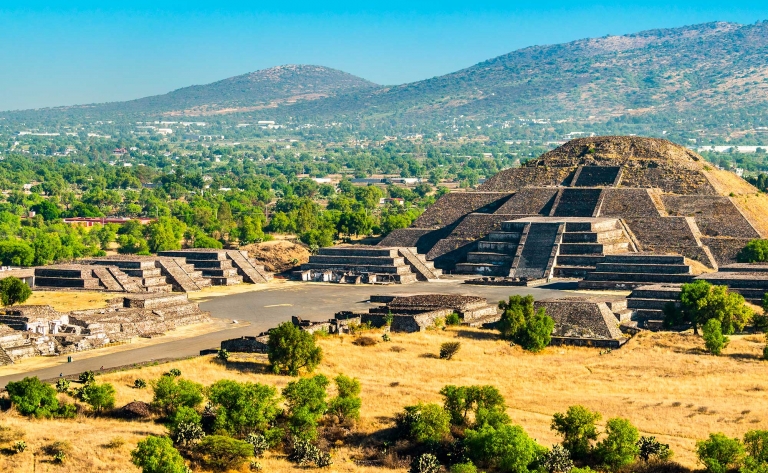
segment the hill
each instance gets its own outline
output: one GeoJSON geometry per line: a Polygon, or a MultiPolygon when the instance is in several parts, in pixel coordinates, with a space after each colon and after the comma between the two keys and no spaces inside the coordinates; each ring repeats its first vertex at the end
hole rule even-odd
{"type": "Polygon", "coordinates": [[[153,96],[130,101],[67,107],[58,107],[34,111],[19,112],[28,116],[58,114],[86,114],[94,116],[138,115],[149,114],[180,115],[201,115],[240,112],[262,108],[274,107],[279,103],[294,103],[304,100],[314,100],[353,90],[371,89],[377,86],[371,82],[336,69],[312,65],[283,65],[229,78],[209,84],[188,86],[162,95],[153,96]]]}

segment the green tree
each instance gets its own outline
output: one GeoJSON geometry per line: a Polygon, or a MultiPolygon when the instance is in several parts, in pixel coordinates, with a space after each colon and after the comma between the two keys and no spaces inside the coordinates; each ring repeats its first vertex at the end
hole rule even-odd
{"type": "Polygon", "coordinates": [[[115,388],[109,383],[98,384],[94,383],[89,383],[83,387],[84,396],[88,403],[95,411],[100,412],[106,409],[112,409],[115,404],[115,388]]]}
{"type": "Polygon", "coordinates": [[[673,311],[671,306],[665,308],[665,325],[670,326],[679,325],[683,323],[690,323],[694,329],[694,333],[698,334],[698,329],[711,319],[716,319],[720,321],[723,334],[729,335],[742,330],[753,314],[745,302],[743,296],[737,293],[729,292],[727,286],[714,286],[703,280],[698,280],[692,283],[682,285],[680,296],[680,308],[673,311]]]}
{"type": "Polygon", "coordinates": [[[173,445],[172,441],[166,437],[149,436],[143,440],[138,442],[137,448],[131,451],[131,458],[134,465],[141,469],[142,473],[186,473],[189,471],[185,464],[183,459],[178,451],[173,445]]]}
{"type": "Polygon", "coordinates": [[[32,292],[28,285],[20,279],[12,276],[10,276],[0,280],[0,299],[4,307],[5,306],[11,306],[17,303],[23,303],[31,296],[32,292]]]}
{"type": "Polygon", "coordinates": [[[549,345],[554,327],[554,320],[546,314],[545,309],[542,307],[529,318],[527,318],[525,323],[518,332],[515,337],[515,342],[526,350],[533,352],[539,352],[549,345]]]}
{"type": "Polygon", "coordinates": [[[153,400],[151,404],[153,408],[162,412],[167,416],[171,416],[179,407],[183,406],[195,408],[201,404],[203,400],[203,385],[190,381],[170,376],[164,375],[151,383],[154,393],[153,400]]]}
{"type": "Polygon", "coordinates": [[[181,238],[186,230],[186,226],[183,222],[171,217],[161,217],[158,220],[149,224],[146,229],[146,235],[148,244],[150,251],[155,253],[160,251],[173,250],[181,249],[181,238]]]}
{"type": "Polygon", "coordinates": [[[399,428],[406,436],[419,443],[436,443],[440,442],[448,436],[450,432],[450,414],[438,404],[426,404],[420,403],[413,406],[406,406],[403,412],[399,414],[396,420],[399,428]]]}
{"type": "Polygon", "coordinates": [[[764,430],[752,430],[747,432],[744,436],[743,442],[747,456],[744,459],[744,464],[740,471],[742,473],[765,473],[768,469],[768,431],[764,430]]]}
{"type": "Polygon", "coordinates": [[[485,424],[489,424],[496,427],[501,424],[509,423],[509,418],[506,413],[506,405],[503,397],[496,387],[488,385],[482,386],[465,386],[445,385],[440,392],[444,399],[444,409],[449,413],[452,425],[479,427],[485,424]]]}
{"type": "Polygon", "coordinates": [[[762,239],[756,239],[750,241],[737,255],[737,261],[741,263],[747,263],[764,262],[768,261],[768,240],[762,239]]]}
{"type": "Polygon", "coordinates": [[[708,352],[714,355],[719,356],[722,352],[729,342],[728,337],[724,336],[721,329],[721,325],[719,320],[713,318],[708,320],[704,325],[702,330],[706,348],[708,352]]]}
{"type": "Polygon", "coordinates": [[[744,456],[745,450],[743,445],[738,439],[728,437],[721,433],[712,433],[707,440],[699,441],[696,444],[697,457],[709,473],[725,473],[728,471],[739,467],[744,456]]]}
{"type": "Polygon", "coordinates": [[[596,422],[602,418],[600,414],[580,405],[575,405],[569,407],[566,413],[558,413],[554,414],[551,424],[551,429],[559,433],[563,438],[562,445],[572,454],[575,459],[583,459],[591,452],[592,446],[592,442],[596,440],[598,436],[596,422]]]}
{"type": "Polygon", "coordinates": [[[317,375],[310,378],[304,378],[291,382],[283,389],[282,394],[288,409],[288,423],[293,436],[304,439],[314,439],[317,435],[317,426],[319,421],[325,413],[328,406],[326,400],[326,389],[330,381],[323,375],[317,375]]]}
{"type": "Polygon", "coordinates": [[[638,443],[640,438],[638,429],[629,422],[631,421],[621,418],[612,418],[607,421],[606,426],[606,437],[597,444],[595,451],[597,456],[603,464],[607,466],[610,470],[615,471],[634,462],[639,454],[639,450],[638,443]]]}
{"type": "Polygon", "coordinates": [[[508,301],[499,301],[499,307],[503,312],[497,326],[503,338],[511,340],[526,350],[534,352],[540,351],[550,343],[552,331],[554,327],[554,320],[546,314],[545,309],[541,308],[537,311],[534,307],[534,299],[531,295],[523,296],[514,295],[509,297],[508,301]]]}
{"type": "Polygon", "coordinates": [[[530,295],[524,296],[514,295],[509,297],[508,301],[499,301],[499,307],[502,311],[502,315],[496,326],[504,339],[512,340],[518,332],[525,324],[526,318],[530,318],[534,313],[534,298],[530,295]]]}
{"type": "Polygon", "coordinates": [[[253,446],[249,443],[226,436],[218,435],[210,435],[203,438],[197,446],[196,450],[202,457],[202,464],[215,471],[224,471],[237,470],[253,455],[253,446]]]}
{"type": "Polygon", "coordinates": [[[285,322],[269,332],[268,349],[268,357],[273,373],[286,373],[292,376],[297,376],[302,368],[311,373],[322,359],[322,349],[316,346],[314,338],[311,334],[301,330],[290,322],[285,322]]]}
{"type": "Polygon", "coordinates": [[[23,241],[15,239],[10,239],[6,240],[0,241],[0,261],[3,265],[10,266],[29,266],[33,264],[34,258],[34,250],[30,245],[23,241]]]}
{"type": "Polygon", "coordinates": [[[539,457],[545,453],[546,449],[529,437],[522,427],[515,425],[502,425],[497,428],[486,425],[476,430],[470,429],[465,432],[465,443],[469,457],[475,462],[505,473],[527,473],[535,470],[534,466],[539,457]]]}
{"type": "Polygon", "coordinates": [[[207,389],[209,400],[216,409],[215,431],[222,430],[234,436],[243,437],[252,432],[263,433],[268,429],[280,412],[276,389],[270,386],[256,383],[246,382],[242,383],[230,380],[219,380],[207,389]]]}
{"type": "Polygon", "coordinates": [[[360,415],[360,410],[362,403],[360,396],[361,390],[361,385],[358,379],[339,374],[334,380],[337,388],[337,396],[331,399],[329,405],[328,412],[338,417],[341,421],[350,420],[358,420],[360,415]]]}
{"type": "Polygon", "coordinates": [[[50,385],[42,382],[36,377],[26,377],[20,381],[10,382],[5,386],[10,400],[20,414],[28,416],[43,417],[52,417],[60,407],[56,396],[56,390],[50,385]]]}

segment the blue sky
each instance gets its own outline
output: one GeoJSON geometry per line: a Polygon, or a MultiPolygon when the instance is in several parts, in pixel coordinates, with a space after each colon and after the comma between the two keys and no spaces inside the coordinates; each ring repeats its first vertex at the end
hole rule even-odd
{"type": "Polygon", "coordinates": [[[503,2],[399,1],[377,3],[334,1],[194,1],[77,1],[0,0],[0,110],[125,100],[158,94],[188,85],[201,84],[276,65],[293,63],[316,64],[337,68],[382,84],[395,84],[424,79],[458,70],[476,63],[530,45],[557,43],[588,37],[624,34],[648,29],[680,26],[719,20],[747,23],[768,19],[767,2],[678,1],[673,4],[658,0],[611,2],[575,1],[503,2]]]}

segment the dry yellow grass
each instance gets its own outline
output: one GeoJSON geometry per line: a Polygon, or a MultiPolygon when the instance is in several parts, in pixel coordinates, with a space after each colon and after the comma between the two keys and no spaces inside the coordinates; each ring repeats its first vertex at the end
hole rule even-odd
{"type": "Polygon", "coordinates": [[[39,291],[35,290],[24,305],[50,305],[56,310],[61,312],[106,307],[108,300],[118,296],[118,294],[92,291],[39,291]]]}
{"type": "MultiPolygon", "coordinates": [[[[392,342],[369,347],[354,346],[350,337],[321,339],[325,360],[317,370],[329,376],[344,373],[361,379],[363,406],[360,430],[371,433],[391,425],[393,415],[405,406],[421,401],[440,402],[439,389],[446,384],[492,384],[499,388],[507,400],[509,416],[547,447],[559,440],[548,428],[552,415],[574,404],[582,404],[603,413],[603,420],[617,415],[628,418],[645,434],[652,434],[671,445],[677,461],[695,468],[694,442],[717,430],[733,436],[742,436],[747,430],[768,427],[768,382],[765,377],[765,363],[759,359],[764,343],[762,336],[735,336],[721,358],[703,354],[701,339],[690,334],[644,333],[629,341],[623,348],[601,355],[598,349],[552,346],[540,354],[530,354],[496,339],[492,332],[464,328],[410,335],[394,334],[392,342]],[[442,341],[462,340],[462,349],[452,361],[434,359],[442,341]],[[401,353],[390,350],[394,346],[403,347],[401,353]]],[[[159,425],[98,419],[83,419],[76,421],[31,421],[8,413],[0,414],[0,423],[25,429],[30,449],[37,449],[53,438],[62,438],[81,445],[70,464],[55,471],[135,471],[128,461],[128,452],[142,436],[163,431],[159,425]],[[118,435],[127,440],[125,448],[115,452],[99,446],[118,435]]],[[[130,387],[136,378],[154,379],[172,367],[179,367],[183,377],[207,384],[222,378],[268,383],[282,389],[290,379],[265,373],[263,364],[255,363],[253,372],[226,368],[207,356],[175,363],[106,375],[98,379],[116,385],[119,406],[133,400],[151,400],[151,390],[135,390],[130,387]]],[[[359,453],[347,447],[336,450],[333,471],[384,472],[376,467],[359,467],[348,459],[359,453]]],[[[278,455],[261,461],[267,472],[294,471],[294,467],[278,455]]],[[[16,458],[1,456],[0,471],[24,471],[16,458]]]]}

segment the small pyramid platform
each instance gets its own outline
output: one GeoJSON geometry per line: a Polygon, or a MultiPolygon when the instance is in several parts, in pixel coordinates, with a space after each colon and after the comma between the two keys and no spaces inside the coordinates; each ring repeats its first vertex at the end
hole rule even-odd
{"type": "Polygon", "coordinates": [[[320,249],[317,255],[310,256],[308,263],[303,264],[300,271],[295,273],[296,278],[305,281],[382,284],[390,283],[403,284],[411,283],[420,280],[426,281],[438,279],[442,273],[423,255],[418,254],[416,248],[393,248],[362,246],[340,246],[320,249]]]}

